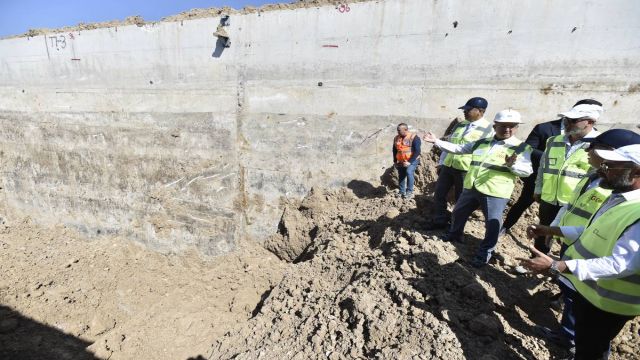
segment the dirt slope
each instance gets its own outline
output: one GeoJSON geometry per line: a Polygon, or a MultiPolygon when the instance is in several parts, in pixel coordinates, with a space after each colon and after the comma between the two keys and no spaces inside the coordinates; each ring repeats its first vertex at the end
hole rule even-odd
{"type": "MultiPolygon", "coordinates": [[[[125,240],[109,238],[89,241],[64,228],[42,229],[28,221],[8,224],[0,230],[0,358],[15,359],[289,359],[537,359],[561,358],[565,352],[535,337],[532,324],[555,325],[559,313],[549,307],[548,295],[558,290],[548,277],[514,274],[515,258],[528,255],[523,234],[525,223],[536,221],[530,211],[512,235],[500,239],[496,263],[481,270],[467,265],[484,232],[481,214],[475,213],[468,225],[465,242],[452,244],[439,240],[442,233],[424,229],[431,206],[430,196],[419,194],[414,201],[404,201],[387,192],[386,188],[355,180],[345,188],[330,190],[315,189],[302,202],[288,204],[277,233],[263,244],[272,252],[247,244],[236,254],[207,260],[190,253],[182,256],[156,254],[125,240]]],[[[636,319],[615,340],[613,359],[635,359],[640,352],[640,323],[636,319]]],[[[419,168],[418,189],[428,193],[435,175],[432,156],[419,168]]],[[[395,181],[392,171],[383,176],[386,183],[395,181]]]]}

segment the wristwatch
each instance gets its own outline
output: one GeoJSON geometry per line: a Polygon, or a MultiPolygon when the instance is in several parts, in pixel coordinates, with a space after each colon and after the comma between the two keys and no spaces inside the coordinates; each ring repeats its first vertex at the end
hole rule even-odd
{"type": "Polygon", "coordinates": [[[556,276],[560,274],[560,272],[558,269],[558,262],[554,260],[551,264],[550,269],[549,269],[552,275],[556,276]]]}

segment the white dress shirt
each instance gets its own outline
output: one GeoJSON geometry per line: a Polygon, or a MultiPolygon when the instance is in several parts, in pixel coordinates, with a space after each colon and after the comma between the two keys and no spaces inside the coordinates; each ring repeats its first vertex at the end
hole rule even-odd
{"type": "MultiPolygon", "coordinates": [[[[611,279],[624,277],[632,274],[640,270],[640,221],[627,228],[616,242],[612,251],[612,255],[593,259],[567,260],[566,264],[571,273],[581,281],[588,280],[611,279]]],[[[624,193],[612,194],[594,216],[594,220],[613,207],[627,201],[637,200],[640,199],[640,189],[624,193]]],[[[571,240],[576,240],[583,232],[586,227],[571,227],[563,226],[561,229],[563,236],[571,240]]],[[[561,279],[566,285],[569,281],[561,277],[561,279]]]]}

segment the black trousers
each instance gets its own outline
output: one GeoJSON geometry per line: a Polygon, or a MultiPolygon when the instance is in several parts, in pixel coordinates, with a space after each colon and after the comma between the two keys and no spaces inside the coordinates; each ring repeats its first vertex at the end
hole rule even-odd
{"type": "Polygon", "coordinates": [[[451,188],[454,188],[455,199],[456,203],[463,189],[463,183],[466,173],[467,172],[443,165],[441,168],[436,182],[434,194],[434,210],[432,218],[432,222],[435,224],[444,224],[449,223],[451,219],[451,215],[447,208],[447,196],[451,188]]]}
{"type": "MultiPolygon", "coordinates": [[[[551,204],[541,200],[539,208],[539,216],[540,224],[548,226],[555,218],[561,207],[556,205],[551,204]]],[[[545,236],[540,236],[535,238],[534,247],[538,250],[546,254],[550,251],[549,245],[547,247],[545,236]]]]}
{"type": "Polygon", "coordinates": [[[610,343],[618,334],[627,322],[635,317],[620,315],[604,311],[594,306],[579,293],[575,293],[573,299],[573,312],[575,319],[575,339],[576,349],[575,360],[598,360],[603,359],[603,355],[609,352],[610,343]]]}
{"type": "Polygon", "coordinates": [[[535,182],[537,174],[534,172],[533,174],[523,180],[524,185],[520,196],[517,201],[510,209],[505,219],[503,226],[507,230],[514,226],[518,221],[522,215],[534,202],[533,198],[533,194],[535,189],[535,182]]]}

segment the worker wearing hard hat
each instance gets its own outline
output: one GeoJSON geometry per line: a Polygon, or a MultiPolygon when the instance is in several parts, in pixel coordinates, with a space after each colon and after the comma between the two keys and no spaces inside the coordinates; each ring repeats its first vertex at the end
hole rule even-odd
{"type": "Polygon", "coordinates": [[[503,212],[512,194],[517,178],[529,176],[533,171],[530,158],[531,154],[531,147],[515,136],[518,126],[522,123],[520,114],[516,111],[510,109],[498,112],[495,117],[493,126],[495,133],[494,137],[482,139],[462,145],[455,144],[437,139],[432,133],[427,133],[422,139],[450,153],[457,154],[471,154],[470,168],[464,179],[464,189],[454,208],[452,218],[452,223],[445,240],[450,241],[461,241],[465,225],[471,213],[480,207],[485,217],[485,237],[471,263],[473,267],[481,267],[488,263],[496,247],[502,222],[503,212]]]}
{"type": "MultiPolygon", "coordinates": [[[[586,149],[590,144],[583,139],[596,137],[599,133],[592,127],[601,115],[603,110],[601,106],[594,104],[582,104],[574,106],[570,111],[559,114],[563,120],[565,133],[548,139],[546,149],[542,156],[539,169],[534,192],[534,199],[540,203],[539,210],[539,219],[541,225],[549,225],[556,216],[561,207],[569,201],[575,189],[580,181],[592,168],[588,160],[586,149]]],[[[547,254],[550,249],[546,237],[538,237],[535,241],[535,248],[547,254]]]]}

